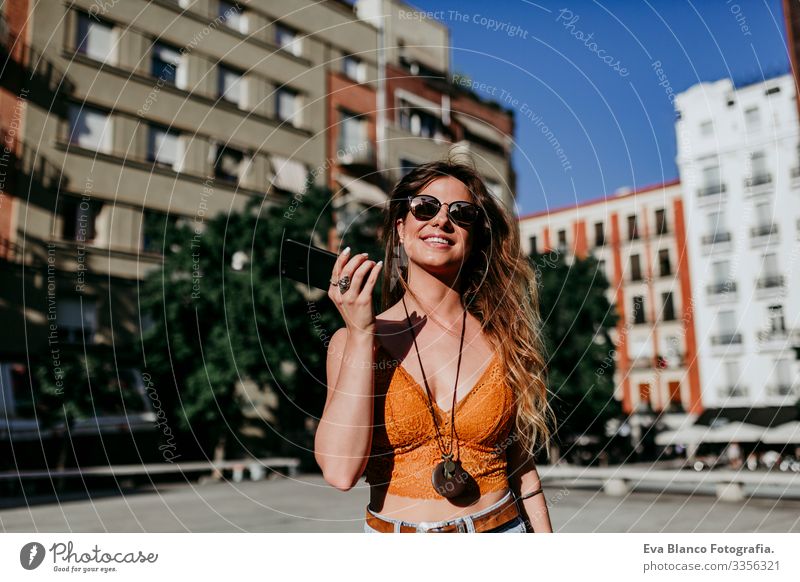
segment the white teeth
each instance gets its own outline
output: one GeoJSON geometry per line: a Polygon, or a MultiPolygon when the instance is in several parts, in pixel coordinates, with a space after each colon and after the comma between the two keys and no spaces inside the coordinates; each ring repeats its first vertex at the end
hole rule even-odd
{"type": "Polygon", "coordinates": [[[429,237],[424,240],[427,242],[436,242],[444,244],[449,244],[449,242],[445,239],[437,237],[429,237]]]}

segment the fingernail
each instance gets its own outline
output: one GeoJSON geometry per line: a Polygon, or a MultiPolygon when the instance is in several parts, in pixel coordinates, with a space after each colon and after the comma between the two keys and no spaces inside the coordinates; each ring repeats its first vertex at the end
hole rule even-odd
{"type": "Polygon", "coordinates": [[[350,248],[349,246],[347,247],[343,250],[342,254],[346,254],[350,252],[350,248]]]}
{"type": "Polygon", "coordinates": [[[379,260],[376,264],[377,266],[381,266],[383,263],[382,259],[380,262],[379,260]]]}

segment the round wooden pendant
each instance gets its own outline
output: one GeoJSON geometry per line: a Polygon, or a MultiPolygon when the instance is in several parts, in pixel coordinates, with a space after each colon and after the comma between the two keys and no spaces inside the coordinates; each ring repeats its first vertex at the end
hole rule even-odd
{"type": "Polygon", "coordinates": [[[470,478],[469,474],[463,469],[460,460],[443,460],[437,464],[432,473],[432,484],[435,490],[441,495],[446,498],[453,498],[463,493],[470,478]]]}

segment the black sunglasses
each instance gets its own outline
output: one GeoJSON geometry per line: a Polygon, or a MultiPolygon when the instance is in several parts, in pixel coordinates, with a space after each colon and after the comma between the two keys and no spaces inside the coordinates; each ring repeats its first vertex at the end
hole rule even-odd
{"type": "MultiPolygon", "coordinates": [[[[464,227],[468,227],[474,224],[482,216],[482,209],[477,205],[473,203],[465,201],[457,201],[450,203],[444,203],[447,207],[447,214],[451,221],[460,226],[464,227]]],[[[437,215],[443,203],[433,196],[427,195],[415,195],[407,198],[409,205],[409,209],[413,216],[419,220],[429,220],[437,215]]]]}

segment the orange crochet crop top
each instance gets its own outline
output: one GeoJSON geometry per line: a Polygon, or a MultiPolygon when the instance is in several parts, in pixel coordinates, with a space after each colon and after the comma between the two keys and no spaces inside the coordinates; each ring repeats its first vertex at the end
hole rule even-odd
{"type": "MultiPolygon", "coordinates": [[[[374,388],[375,392],[374,424],[371,453],[365,470],[366,482],[373,486],[387,487],[386,493],[414,498],[443,499],[433,488],[431,477],[433,468],[442,459],[424,385],[420,385],[377,341],[374,388]]],[[[510,434],[515,418],[515,401],[512,388],[505,380],[501,357],[496,353],[471,390],[455,406],[455,430],[453,448],[455,456],[474,480],[467,484],[467,492],[483,494],[503,489],[508,486],[505,446],[500,446],[510,434]]],[[[433,407],[436,414],[443,445],[448,446],[450,434],[450,409],[443,411],[434,400],[433,407]]]]}

